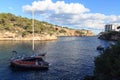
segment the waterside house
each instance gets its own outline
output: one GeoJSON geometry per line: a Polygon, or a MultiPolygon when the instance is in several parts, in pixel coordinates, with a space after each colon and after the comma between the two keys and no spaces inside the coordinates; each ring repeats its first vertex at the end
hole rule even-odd
{"type": "Polygon", "coordinates": [[[100,33],[98,38],[108,40],[116,40],[114,41],[119,40],[120,40],[120,26],[113,24],[106,24],[105,27],[105,31],[100,33]]]}
{"type": "Polygon", "coordinates": [[[118,26],[119,25],[113,24],[106,24],[105,27],[105,32],[114,31],[119,31],[118,26]]]}

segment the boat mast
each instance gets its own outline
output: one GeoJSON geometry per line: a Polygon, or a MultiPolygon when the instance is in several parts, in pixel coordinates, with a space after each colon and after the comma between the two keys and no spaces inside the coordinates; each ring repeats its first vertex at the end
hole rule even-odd
{"type": "Polygon", "coordinates": [[[32,9],[32,36],[33,34],[32,43],[32,49],[34,53],[34,9],[32,9]]]}

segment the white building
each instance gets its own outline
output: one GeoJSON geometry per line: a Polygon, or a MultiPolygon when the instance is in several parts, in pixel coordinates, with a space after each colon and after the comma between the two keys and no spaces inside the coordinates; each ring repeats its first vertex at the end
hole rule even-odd
{"type": "Polygon", "coordinates": [[[117,29],[118,25],[112,24],[108,24],[106,25],[105,26],[105,32],[112,31],[120,31],[117,29]]]}

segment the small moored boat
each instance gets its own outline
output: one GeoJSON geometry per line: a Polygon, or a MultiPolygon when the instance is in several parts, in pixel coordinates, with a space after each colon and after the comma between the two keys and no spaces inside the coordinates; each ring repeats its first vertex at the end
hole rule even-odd
{"type": "Polygon", "coordinates": [[[29,58],[19,59],[13,60],[10,62],[10,66],[15,69],[24,70],[44,70],[49,68],[49,63],[48,63],[41,58],[43,57],[27,57],[29,58]]]}
{"type": "MultiPolygon", "coordinates": [[[[42,70],[50,68],[49,67],[49,63],[45,61],[44,61],[42,57],[46,55],[46,53],[42,53],[44,54],[35,55],[28,57],[16,57],[15,59],[13,58],[10,62],[10,66],[15,69],[26,70],[42,70]]],[[[33,16],[32,23],[32,31],[33,37],[32,42],[33,42],[32,46],[33,54],[34,52],[34,8],[32,11],[32,18],[33,16]]],[[[16,54],[18,53],[15,51],[11,51],[16,54]]]]}

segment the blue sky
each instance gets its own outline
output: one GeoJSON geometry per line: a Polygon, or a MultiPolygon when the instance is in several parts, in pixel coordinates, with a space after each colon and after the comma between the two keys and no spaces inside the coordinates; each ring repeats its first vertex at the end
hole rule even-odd
{"type": "Polygon", "coordinates": [[[120,9],[119,11],[120,5],[119,6],[120,0],[1,0],[0,3],[0,13],[12,13],[18,16],[21,16],[30,18],[32,17],[30,13],[31,9],[34,8],[36,12],[35,18],[42,21],[45,21],[62,26],[66,26],[71,28],[80,29],[87,29],[91,30],[96,33],[98,33],[104,29],[104,25],[110,23],[114,24],[118,24],[119,26],[120,20],[120,9]]]}

